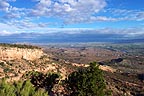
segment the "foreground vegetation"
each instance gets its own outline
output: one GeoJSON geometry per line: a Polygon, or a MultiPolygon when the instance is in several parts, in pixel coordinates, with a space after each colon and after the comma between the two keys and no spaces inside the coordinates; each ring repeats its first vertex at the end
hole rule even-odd
{"type": "Polygon", "coordinates": [[[98,68],[98,64],[97,66],[95,62],[94,63],[90,63],[90,67],[89,67],[85,69],[81,69],[77,71],[72,73],[68,76],[68,80],[67,81],[68,87],[71,92],[71,94],[69,95],[74,96],[105,96],[105,94],[104,89],[106,88],[105,83],[103,76],[103,75],[102,71],[98,68]]]}
{"type": "Polygon", "coordinates": [[[77,71],[71,73],[66,80],[62,81],[65,83],[59,83],[60,75],[55,73],[52,73],[44,74],[40,72],[33,71],[29,72],[23,76],[23,77],[25,81],[21,81],[12,83],[11,84],[6,82],[7,81],[3,80],[0,83],[0,94],[3,96],[47,96],[52,93],[52,89],[55,84],[59,84],[58,83],[65,87],[65,88],[67,91],[68,92],[64,95],[75,96],[105,96],[105,91],[106,87],[105,82],[102,71],[99,69],[95,62],[90,64],[90,67],[86,68],[81,68],[77,71]]]}
{"type": "Polygon", "coordinates": [[[36,87],[34,87],[32,83],[31,84],[30,80],[23,81],[15,82],[11,84],[6,82],[7,81],[3,80],[0,82],[0,95],[3,96],[48,96],[48,93],[43,89],[36,89],[36,87]]]}

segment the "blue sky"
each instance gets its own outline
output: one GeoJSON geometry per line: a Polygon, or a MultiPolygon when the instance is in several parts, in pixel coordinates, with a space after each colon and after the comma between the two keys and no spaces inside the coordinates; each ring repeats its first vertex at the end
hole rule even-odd
{"type": "Polygon", "coordinates": [[[0,0],[0,36],[23,33],[33,33],[31,32],[40,33],[45,33],[62,32],[66,30],[73,30],[76,35],[77,31],[74,30],[93,30],[100,31],[97,33],[110,34],[113,32],[113,34],[122,34],[126,36],[127,37],[137,38],[143,35],[144,35],[144,0],[0,0]]]}

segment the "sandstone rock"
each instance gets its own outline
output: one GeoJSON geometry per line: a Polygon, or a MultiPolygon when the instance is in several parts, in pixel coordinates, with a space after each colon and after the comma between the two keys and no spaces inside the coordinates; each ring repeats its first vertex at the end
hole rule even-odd
{"type": "Polygon", "coordinates": [[[0,49],[0,60],[10,60],[19,59],[34,60],[39,58],[44,55],[43,51],[40,49],[31,49],[17,48],[5,47],[1,46],[0,49]]]}

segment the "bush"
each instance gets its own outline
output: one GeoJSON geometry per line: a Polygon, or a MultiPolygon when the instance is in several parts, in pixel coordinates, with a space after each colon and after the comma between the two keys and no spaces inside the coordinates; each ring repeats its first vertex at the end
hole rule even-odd
{"type": "Polygon", "coordinates": [[[59,75],[55,73],[52,73],[44,74],[40,72],[35,71],[31,71],[27,73],[24,77],[29,78],[32,84],[37,88],[43,88],[47,90],[49,91],[47,92],[51,92],[54,85],[55,84],[57,83],[57,78],[59,78],[59,75]]]}
{"type": "Polygon", "coordinates": [[[0,83],[0,95],[3,96],[16,96],[15,92],[16,88],[13,86],[12,86],[5,82],[5,80],[2,80],[0,83]]]}
{"type": "Polygon", "coordinates": [[[100,70],[98,65],[96,65],[95,61],[94,63],[90,63],[90,66],[89,67],[85,69],[81,69],[76,72],[71,73],[68,77],[67,81],[66,81],[69,92],[70,90],[70,95],[73,96],[104,96],[105,94],[104,95],[104,90],[106,87],[105,88],[105,83],[102,71],[100,70]]]}
{"type": "Polygon", "coordinates": [[[3,96],[48,96],[48,93],[44,90],[36,89],[30,81],[31,80],[23,81],[15,82],[12,84],[8,83],[4,80],[3,79],[0,83],[0,95],[3,96]]]}

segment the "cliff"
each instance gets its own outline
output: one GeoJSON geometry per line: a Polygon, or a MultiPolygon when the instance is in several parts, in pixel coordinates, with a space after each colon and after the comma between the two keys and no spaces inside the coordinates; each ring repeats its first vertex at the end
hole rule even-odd
{"type": "Polygon", "coordinates": [[[33,60],[37,59],[44,55],[43,51],[39,48],[35,48],[34,46],[33,48],[27,47],[23,47],[25,48],[14,46],[16,47],[12,46],[14,47],[7,46],[4,46],[0,45],[0,60],[11,60],[20,59],[33,60]]]}

